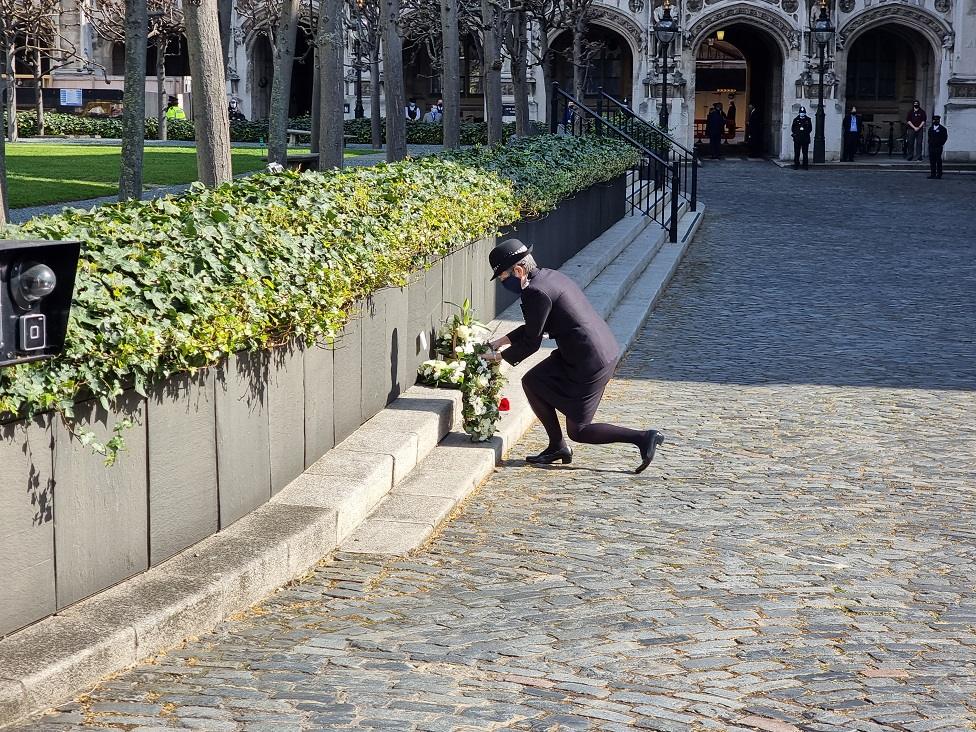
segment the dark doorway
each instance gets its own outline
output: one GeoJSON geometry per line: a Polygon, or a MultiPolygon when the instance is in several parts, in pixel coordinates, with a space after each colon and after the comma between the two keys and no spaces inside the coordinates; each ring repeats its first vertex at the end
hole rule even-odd
{"type": "Polygon", "coordinates": [[[273,51],[270,41],[267,36],[262,34],[256,37],[252,43],[249,85],[251,104],[250,119],[267,119],[270,111],[271,92],[273,77],[273,51]]]}
{"type": "Polygon", "coordinates": [[[919,33],[895,23],[866,31],[849,46],[845,82],[847,106],[856,105],[866,123],[879,125],[878,133],[886,138],[889,121],[897,124],[893,131],[896,136],[901,132],[897,125],[903,123],[915,99],[919,99],[928,116],[932,114],[933,60],[931,44],[919,33]]]}
{"type": "Polygon", "coordinates": [[[289,116],[294,117],[311,114],[311,110],[314,79],[314,56],[311,38],[304,29],[300,29],[296,41],[296,51],[295,60],[293,65],[289,111],[289,116]]]}
{"type": "MultiPolygon", "coordinates": [[[[629,103],[633,95],[633,56],[629,45],[624,37],[607,27],[591,24],[585,36],[584,51],[588,57],[584,89],[586,98],[595,99],[601,86],[606,93],[629,103]]],[[[561,87],[571,92],[574,88],[573,45],[572,32],[563,32],[551,43],[555,56],[554,77],[561,87]]]]}
{"type": "Polygon", "coordinates": [[[721,87],[725,95],[734,94],[737,111],[736,125],[742,130],[748,121],[748,108],[750,104],[757,106],[762,122],[762,153],[776,155],[780,153],[783,106],[783,55],[774,38],[766,31],[745,23],[733,23],[721,29],[722,41],[717,40],[718,31],[711,39],[705,39],[696,56],[696,121],[699,117],[699,92],[710,94],[721,87]],[[716,70],[716,65],[703,56],[702,50],[710,41],[728,58],[727,69],[716,70]],[[703,89],[697,82],[703,78],[706,87],[715,85],[715,89],[703,89]],[[744,94],[737,88],[744,83],[744,94]]]}

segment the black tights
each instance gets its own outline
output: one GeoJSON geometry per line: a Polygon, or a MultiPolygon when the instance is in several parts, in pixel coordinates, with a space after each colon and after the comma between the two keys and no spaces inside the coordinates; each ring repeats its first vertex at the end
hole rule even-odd
{"type": "MultiPolygon", "coordinates": [[[[646,436],[645,432],[605,423],[595,423],[579,424],[567,418],[566,422],[568,437],[575,442],[589,444],[628,443],[640,446],[646,436]]],[[[549,443],[546,452],[565,447],[565,442],[555,409],[523,382],[523,388],[530,406],[548,435],[549,443]]]]}

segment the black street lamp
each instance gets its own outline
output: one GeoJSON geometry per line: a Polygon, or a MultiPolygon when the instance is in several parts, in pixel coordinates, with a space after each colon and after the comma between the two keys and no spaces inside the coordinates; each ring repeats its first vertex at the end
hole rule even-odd
{"type": "Polygon", "coordinates": [[[816,126],[814,142],[814,152],[813,159],[814,163],[825,163],[825,131],[824,88],[825,60],[825,53],[826,47],[832,39],[834,34],[834,29],[827,14],[826,0],[821,0],[820,14],[812,27],[812,33],[819,49],[819,69],[818,108],[816,114],[816,126]]]}
{"type": "Polygon", "coordinates": [[[667,133],[669,116],[668,105],[668,76],[669,48],[679,31],[678,24],[671,16],[670,0],[665,0],[663,17],[654,25],[654,32],[660,46],[660,52],[662,63],[662,103],[659,118],[659,122],[662,129],[667,133]]]}

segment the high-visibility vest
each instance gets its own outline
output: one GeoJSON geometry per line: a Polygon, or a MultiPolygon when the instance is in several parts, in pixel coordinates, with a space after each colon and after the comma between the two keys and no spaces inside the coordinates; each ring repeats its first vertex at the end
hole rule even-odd
{"type": "Polygon", "coordinates": [[[186,119],[185,113],[180,107],[176,106],[167,108],[165,115],[168,120],[182,120],[186,119]]]}

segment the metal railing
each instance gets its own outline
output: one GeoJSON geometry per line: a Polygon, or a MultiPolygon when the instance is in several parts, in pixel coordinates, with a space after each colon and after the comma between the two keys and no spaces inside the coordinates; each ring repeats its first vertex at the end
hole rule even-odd
{"type": "Polygon", "coordinates": [[[597,114],[624,131],[647,147],[656,151],[660,156],[668,159],[671,164],[679,168],[680,194],[689,204],[689,210],[697,211],[698,161],[696,153],[681,143],[660,127],[642,118],[624,103],[607,93],[601,87],[597,99],[597,114]]]}
{"type": "Polygon", "coordinates": [[[679,200],[681,196],[681,167],[670,163],[667,154],[662,155],[583,103],[553,82],[550,101],[550,131],[554,134],[584,135],[589,134],[610,136],[623,140],[636,149],[639,154],[639,162],[629,171],[627,185],[629,206],[662,226],[668,233],[670,242],[677,242],[679,200]]]}

